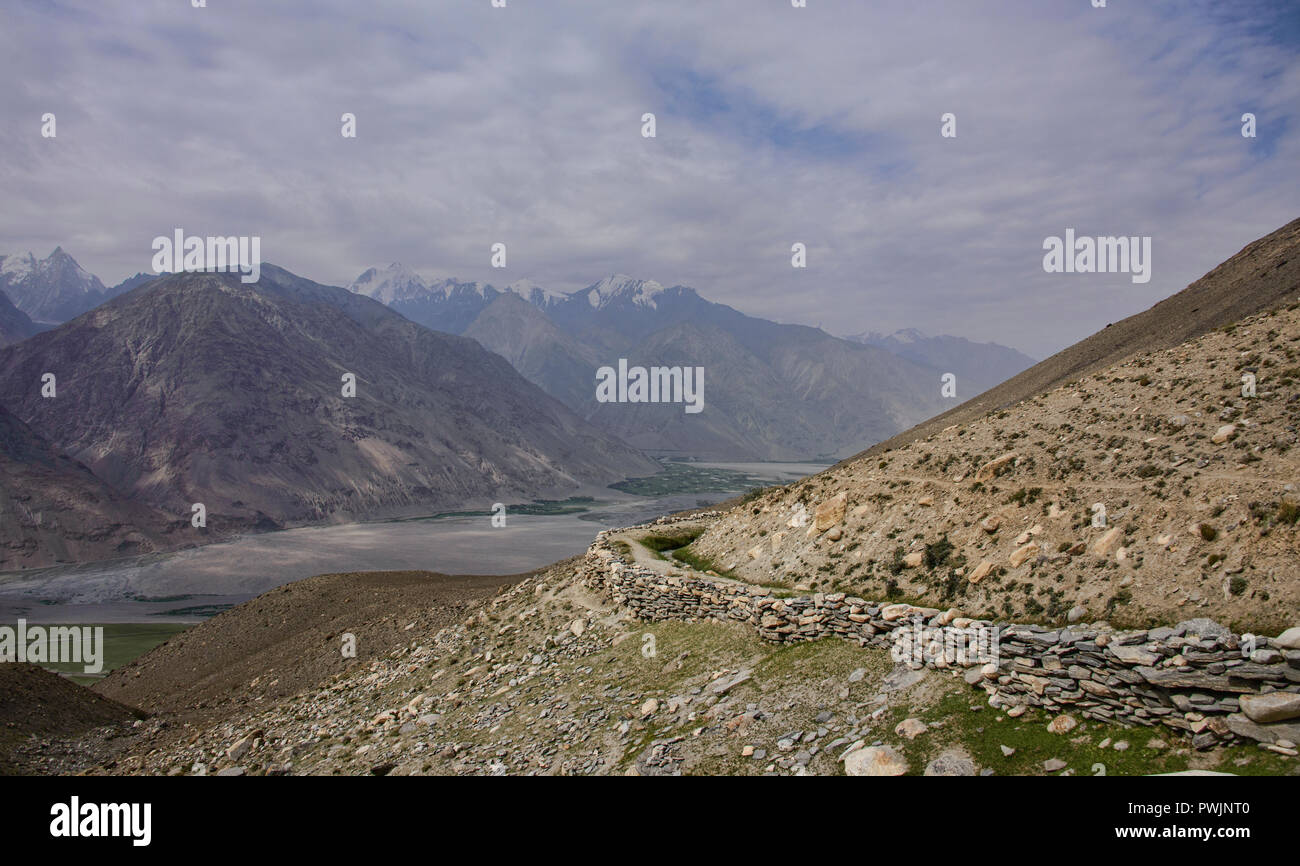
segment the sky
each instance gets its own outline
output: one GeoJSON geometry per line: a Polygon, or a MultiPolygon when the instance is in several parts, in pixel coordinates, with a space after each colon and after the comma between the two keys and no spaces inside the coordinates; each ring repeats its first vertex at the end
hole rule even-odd
{"type": "Polygon", "coordinates": [[[912,327],[1009,345],[1040,358],[1174,293],[1252,241],[1300,215],[1300,1],[1213,0],[1024,0],[810,0],[800,9],[787,0],[509,0],[499,9],[489,0],[208,0],[202,9],[185,0],[7,0],[0,10],[0,197],[0,253],[64,249],[109,285],[148,267],[159,235],[258,235],[263,259],[320,282],[347,286],[366,267],[398,261],[423,274],[507,284],[525,277],[559,292],[580,289],[613,272],[684,286],[755,316],[813,325],[838,335],[912,327]],[[1128,274],[1046,273],[1043,242],[1070,228],[1079,235],[1151,237],[1152,278],[1135,284],[1128,274]],[[807,245],[807,268],[791,267],[793,243],[807,245]],[[941,115],[956,115],[956,138],[941,136],[941,115]],[[506,269],[490,266],[495,243],[506,244],[506,269]],[[356,138],[341,135],[343,113],[356,115],[356,138]],[[1256,115],[1256,138],[1240,134],[1245,112],[1256,115]],[[56,115],[56,137],[40,135],[46,112],[56,115]],[[656,137],[641,135],[646,112],[656,115],[656,137]]]}

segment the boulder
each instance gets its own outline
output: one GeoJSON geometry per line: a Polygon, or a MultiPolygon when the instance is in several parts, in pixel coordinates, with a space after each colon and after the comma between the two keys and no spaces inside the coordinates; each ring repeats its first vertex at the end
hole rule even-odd
{"type": "Polygon", "coordinates": [[[1288,692],[1272,692],[1264,694],[1243,694],[1239,699],[1241,710],[1250,720],[1263,724],[1300,718],[1300,694],[1288,692]]]}
{"type": "Polygon", "coordinates": [[[1078,722],[1071,716],[1067,714],[1063,714],[1054,718],[1047,726],[1049,732],[1060,735],[1068,733],[1077,727],[1078,722]]]}
{"type": "Polygon", "coordinates": [[[1262,725],[1251,720],[1242,713],[1234,713],[1227,716],[1225,721],[1230,731],[1242,737],[1266,743],[1274,743],[1280,740],[1288,740],[1292,742],[1300,742],[1300,723],[1274,723],[1267,725],[1262,725]]]}
{"type": "Polygon", "coordinates": [[[1002,470],[1013,462],[1017,456],[1016,451],[1006,453],[995,458],[987,463],[978,470],[975,477],[975,482],[982,482],[990,480],[998,475],[1002,470]]]}
{"type": "Polygon", "coordinates": [[[817,532],[823,532],[842,521],[845,515],[847,506],[847,496],[846,492],[840,492],[817,507],[814,517],[814,524],[817,532]]]}
{"type": "Polygon", "coordinates": [[[857,749],[847,754],[844,758],[846,776],[900,776],[906,773],[909,767],[905,759],[892,748],[888,746],[876,746],[857,749]]]}
{"type": "Polygon", "coordinates": [[[973,760],[965,751],[957,748],[951,748],[943,751],[938,756],[928,763],[924,771],[924,776],[975,776],[976,772],[973,760]]]}
{"type": "Polygon", "coordinates": [[[1280,635],[1270,640],[1270,644],[1277,648],[1287,650],[1300,650],[1300,627],[1293,627],[1285,631],[1280,635]]]}
{"type": "Polygon", "coordinates": [[[911,740],[928,730],[928,726],[921,720],[914,718],[907,718],[898,724],[895,729],[895,734],[911,740]]]}
{"type": "Polygon", "coordinates": [[[977,584],[991,573],[994,564],[989,560],[982,560],[969,575],[968,580],[971,584],[977,584]]]}
{"type": "Polygon", "coordinates": [[[1039,551],[1039,547],[1037,543],[1030,543],[1022,546],[1011,554],[1008,561],[1011,567],[1015,568],[1022,565],[1031,558],[1036,556],[1039,551]]]}
{"type": "Polygon", "coordinates": [[[1103,557],[1107,556],[1121,538],[1122,531],[1120,527],[1113,527],[1101,536],[1093,545],[1093,551],[1094,555],[1103,557]]]}

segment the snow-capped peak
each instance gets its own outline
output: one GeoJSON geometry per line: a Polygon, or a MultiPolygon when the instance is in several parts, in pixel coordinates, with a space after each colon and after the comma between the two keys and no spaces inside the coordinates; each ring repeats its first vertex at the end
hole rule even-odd
{"type": "Polygon", "coordinates": [[[544,309],[549,306],[567,301],[569,294],[546,289],[532,279],[524,278],[513,282],[506,286],[506,291],[512,292],[529,301],[535,306],[544,309]]]}
{"type": "Polygon", "coordinates": [[[651,280],[640,280],[621,274],[615,274],[601,280],[587,290],[588,302],[597,309],[603,308],[616,301],[625,300],[640,306],[656,307],[657,298],[664,290],[663,285],[651,280]]]}
{"type": "Polygon", "coordinates": [[[429,286],[418,274],[400,263],[393,263],[382,270],[374,267],[367,269],[348,287],[351,291],[368,296],[387,305],[397,301],[412,299],[428,294],[429,286]]]}
{"type": "Polygon", "coordinates": [[[453,279],[448,279],[441,284],[448,297],[455,295],[463,296],[471,294],[483,299],[487,299],[496,295],[497,291],[491,284],[482,283],[477,281],[463,282],[453,279]]]}
{"type": "Polygon", "coordinates": [[[24,256],[20,254],[0,256],[0,274],[9,279],[16,281],[23,279],[34,271],[37,261],[29,250],[24,256]]]}
{"type": "Polygon", "coordinates": [[[904,344],[909,344],[919,342],[928,339],[924,333],[914,328],[906,328],[895,331],[891,336],[895,341],[904,344]]]}

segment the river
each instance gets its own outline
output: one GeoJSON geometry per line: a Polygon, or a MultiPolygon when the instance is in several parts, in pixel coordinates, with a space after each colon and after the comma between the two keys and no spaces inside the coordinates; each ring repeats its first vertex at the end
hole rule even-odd
{"type": "Polygon", "coordinates": [[[507,514],[505,527],[494,527],[489,516],[452,516],[307,527],[238,537],[225,542],[169,553],[0,574],[0,622],[12,622],[21,617],[32,623],[194,622],[283,584],[321,573],[391,570],[425,570],[456,574],[507,574],[525,572],[583,552],[600,529],[637,524],[664,514],[725,500],[757,483],[787,482],[824,469],[826,465],[783,463],[695,464],[702,486],[665,495],[639,496],[611,490],[581,513],[530,516],[507,514]]]}

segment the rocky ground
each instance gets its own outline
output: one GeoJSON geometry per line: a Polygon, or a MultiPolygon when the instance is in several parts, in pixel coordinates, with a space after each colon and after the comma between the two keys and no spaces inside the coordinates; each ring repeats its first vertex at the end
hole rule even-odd
{"type": "Polygon", "coordinates": [[[234,703],[220,719],[188,720],[178,711],[162,712],[145,721],[113,725],[71,740],[31,742],[23,751],[24,760],[47,771],[105,774],[232,775],[293,774],[526,774],[530,775],[825,774],[1118,774],[1207,769],[1239,773],[1295,774],[1295,758],[1243,745],[1198,752],[1174,733],[991,706],[956,674],[896,665],[888,653],[834,638],[788,646],[762,641],[750,626],[718,623],[641,622],[590,589],[572,561],[511,585],[472,609],[464,621],[437,630],[415,627],[390,652],[335,672],[287,697],[234,703]]]}
{"type": "Polygon", "coordinates": [[[963,608],[968,614],[1028,622],[1106,619],[1118,624],[1153,626],[1205,615],[1241,631],[1273,634],[1289,626],[1300,605],[1300,582],[1293,576],[1300,535],[1297,481],[1300,477],[1300,307],[1295,304],[1222,329],[1172,349],[1140,355],[1076,382],[962,426],[954,426],[896,450],[847,463],[791,486],[768,489],[726,515],[691,545],[691,552],[723,574],[764,585],[963,608]],[[1243,396],[1243,375],[1256,379],[1254,396],[1243,396]]]}

